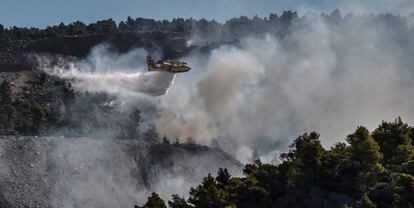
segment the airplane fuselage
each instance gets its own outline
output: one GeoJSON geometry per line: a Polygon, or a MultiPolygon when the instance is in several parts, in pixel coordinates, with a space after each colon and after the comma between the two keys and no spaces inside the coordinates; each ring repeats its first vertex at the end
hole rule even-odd
{"type": "Polygon", "coordinates": [[[187,66],[182,64],[177,64],[163,63],[161,64],[156,64],[153,66],[148,66],[148,71],[168,71],[174,73],[181,73],[190,71],[191,68],[187,66]]]}
{"type": "Polygon", "coordinates": [[[191,68],[187,66],[187,65],[185,62],[181,62],[172,60],[163,61],[159,61],[155,63],[155,61],[151,56],[147,56],[148,71],[166,71],[174,73],[180,73],[187,72],[191,70],[191,68]]]}

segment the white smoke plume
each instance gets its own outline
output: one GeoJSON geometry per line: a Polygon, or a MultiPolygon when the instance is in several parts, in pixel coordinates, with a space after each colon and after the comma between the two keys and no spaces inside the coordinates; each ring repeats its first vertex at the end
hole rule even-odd
{"type": "MultiPolygon", "coordinates": [[[[325,147],[342,140],[359,125],[364,125],[373,130],[382,120],[394,120],[398,115],[411,124],[414,120],[414,99],[414,85],[412,81],[414,74],[412,62],[413,52],[411,48],[414,44],[409,32],[397,34],[393,31],[387,31],[386,22],[379,24],[368,16],[351,18],[339,25],[329,25],[320,16],[307,15],[292,26],[290,35],[281,40],[269,35],[257,38],[246,38],[241,41],[240,47],[230,46],[223,46],[213,51],[205,61],[196,53],[186,58],[193,67],[190,77],[178,77],[175,85],[168,94],[160,98],[161,116],[156,120],[157,128],[161,135],[184,140],[188,137],[192,137],[199,143],[208,144],[214,140],[218,140],[221,146],[235,155],[243,162],[248,162],[252,157],[254,149],[258,149],[263,159],[274,160],[274,156],[269,156],[275,149],[284,151],[293,139],[304,132],[318,131],[325,147]]],[[[412,26],[406,26],[412,31],[412,26]]]]}
{"type": "Polygon", "coordinates": [[[269,35],[243,38],[238,46],[224,45],[207,54],[192,53],[183,58],[193,69],[189,72],[178,75],[175,80],[173,74],[145,73],[145,50],[139,49],[119,55],[110,51],[105,45],[95,48],[86,59],[72,63],[65,72],[60,71],[63,67],[48,69],[49,73],[73,79],[75,88],[81,90],[110,92],[123,99],[144,99],[158,110],[156,116],[147,116],[152,118],[160,135],[173,139],[178,138],[184,142],[190,137],[198,143],[210,145],[213,141],[243,162],[250,162],[256,150],[266,162],[277,161],[277,154],[284,151],[294,138],[303,133],[311,131],[319,131],[324,146],[330,146],[343,139],[359,125],[364,125],[373,130],[382,120],[394,120],[398,115],[410,123],[414,123],[414,100],[410,99],[414,94],[414,85],[411,81],[414,76],[412,59],[413,55],[414,41],[408,36],[414,31],[412,16],[405,18],[403,28],[410,30],[397,32],[388,30],[386,17],[379,22],[369,15],[361,16],[348,15],[342,23],[332,25],[319,15],[308,14],[293,23],[287,36],[283,40],[269,35]],[[143,96],[142,95],[161,95],[157,97],[143,96]]]}
{"type": "Polygon", "coordinates": [[[125,54],[120,55],[111,51],[109,46],[105,44],[101,44],[92,49],[91,53],[86,59],[71,61],[61,59],[58,64],[54,63],[50,63],[50,58],[43,56],[37,56],[41,69],[49,74],[58,76],[62,78],[71,80],[75,89],[80,91],[99,92],[104,92],[120,96],[124,98],[138,96],[144,94],[152,96],[158,96],[166,94],[173,82],[175,77],[174,73],[164,72],[147,72],[145,63],[147,52],[142,49],[138,49],[132,50],[125,54]]]}

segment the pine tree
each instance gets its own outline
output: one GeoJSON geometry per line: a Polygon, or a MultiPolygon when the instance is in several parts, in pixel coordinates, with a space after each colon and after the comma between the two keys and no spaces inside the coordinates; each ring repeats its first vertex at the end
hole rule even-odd
{"type": "Polygon", "coordinates": [[[364,193],[361,198],[362,199],[358,200],[356,204],[356,208],[377,208],[377,205],[371,201],[367,194],[365,193],[364,193]]]}
{"type": "Polygon", "coordinates": [[[410,137],[412,133],[410,128],[407,124],[402,122],[401,118],[397,118],[394,122],[383,122],[372,134],[372,135],[378,143],[380,147],[383,154],[383,161],[386,165],[393,166],[398,166],[403,163],[407,162],[414,157],[414,148],[410,137]]]}
{"type": "Polygon", "coordinates": [[[172,195],[172,200],[168,201],[168,204],[170,208],[190,208],[193,207],[189,205],[184,198],[182,198],[178,195],[172,195]]]}
{"type": "Polygon", "coordinates": [[[351,167],[356,174],[355,178],[357,182],[357,190],[362,191],[366,191],[376,183],[380,173],[384,170],[381,164],[382,155],[380,152],[380,148],[369,132],[365,127],[358,127],[355,133],[348,136],[346,140],[350,145],[350,159],[352,163],[351,167]]]}
{"type": "Polygon", "coordinates": [[[158,194],[154,193],[152,193],[150,197],[149,195],[147,202],[142,206],[140,206],[136,205],[135,208],[167,208],[167,207],[164,200],[161,198],[160,198],[158,194]]]}
{"type": "Polygon", "coordinates": [[[225,207],[227,204],[225,200],[226,196],[227,198],[228,193],[223,190],[220,189],[217,185],[217,183],[210,173],[208,176],[204,178],[202,184],[195,188],[191,188],[190,191],[190,196],[188,200],[188,201],[196,207],[201,208],[212,208],[225,207]]]}
{"type": "Polygon", "coordinates": [[[394,189],[394,201],[393,203],[394,207],[411,207],[414,203],[414,176],[409,174],[400,173],[398,174],[394,174],[394,179],[396,182],[396,184],[393,189],[394,189]]]}
{"type": "Polygon", "coordinates": [[[319,138],[319,134],[315,132],[311,132],[310,134],[305,134],[297,138],[291,146],[290,144],[290,151],[286,154],[281,155],[282,159],[294,161],[298,173],[297,177],[299,184],[304,185],[311,184],[319,180],[318,178],[319,174],[318,173],[321,168],[321,161],[325,153],[325,151],[320,142],[319,138]]]}

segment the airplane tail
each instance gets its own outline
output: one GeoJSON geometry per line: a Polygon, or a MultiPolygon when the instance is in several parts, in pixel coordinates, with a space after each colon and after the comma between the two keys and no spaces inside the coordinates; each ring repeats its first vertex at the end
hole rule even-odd
{"type": "Polygon", "coordinates": [[[155,67],[155,61],[151,55],[148,55],[147,57],[148,71],[151,71],[152,68],[155,67]]]}

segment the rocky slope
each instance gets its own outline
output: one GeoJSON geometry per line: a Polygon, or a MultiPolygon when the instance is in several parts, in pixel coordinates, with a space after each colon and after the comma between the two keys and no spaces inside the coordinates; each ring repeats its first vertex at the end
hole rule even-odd
{"type": "Polygon", "coordinates": [[[215,173],[219,167],[227,167],[235,174],[240,174],[241,164],[222,150],[189,144],[145,143],[145,141],[133,140],[98,139],[80,138],[44,137],[28,137],[0,136],[0,207],[131,207],[140,201],[144,200],[149,192],[155,191],[166,197],[173,193],[185,194],[190,186],[199,183],[203,177],[210,173],[215,173]]]}

